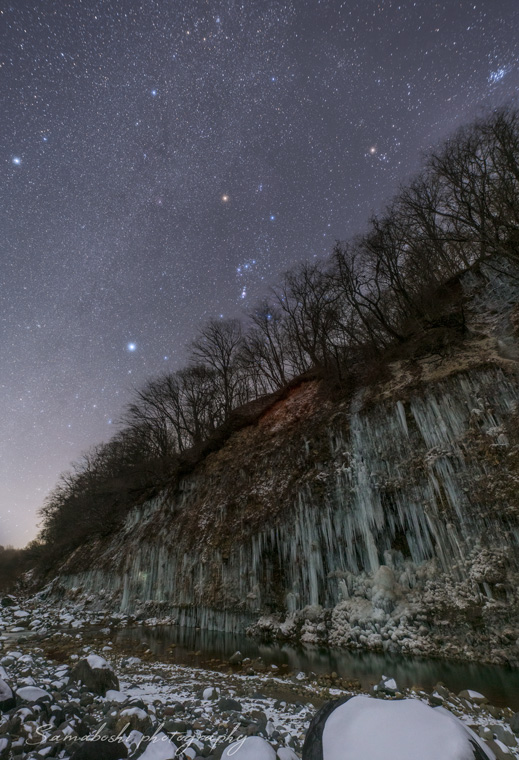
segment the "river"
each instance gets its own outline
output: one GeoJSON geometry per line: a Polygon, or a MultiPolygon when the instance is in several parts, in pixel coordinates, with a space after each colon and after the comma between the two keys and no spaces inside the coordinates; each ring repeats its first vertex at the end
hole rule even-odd
{"type": "Polygon", "coordinates": [[[381,675],[394,677],[400,688],[416,686],[430,692],[438,681],[442,681],[448,689],[456,693],[464,689],[471,689],[483,693],[495,706],[508,706],[519,712],[519,670],[500,666],[494,666],[366,652],[357,652],[309,647],[297,647],[287,644],[265,643],[242,634],[233,634],[176,626],[158,626],[121,629],[116,635],[116,641],[132,642],[145,642],[152,652],[159,657],[169,651],[174,643],[174,661],[180,664],[207,666],[207,661],[213,659],[226,661],[238,650],[244,656],[253,659],[261,657],[267,666],[275,665],[289,671],[320,674],[336,672],[341,678],[358,680],[363,688],[368,688],[380,680],[381,675]]]}

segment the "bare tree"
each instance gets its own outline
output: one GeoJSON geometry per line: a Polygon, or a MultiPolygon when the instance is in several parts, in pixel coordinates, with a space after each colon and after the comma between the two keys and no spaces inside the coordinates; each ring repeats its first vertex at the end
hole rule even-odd
{"type": "Polygon", "coordinates": [[[241,323],[238,319],[221,320],[211,319],[204,325],[190,345],[190,351],[193,362],[201,364],[211,369],[214,373],[216,383],[221,395],[222,417],[227,418],[234,407],[247,401],[249,396],[247,385],[243,378],[239,356],[243,346],[243,335],[241,323]]]}
{"type": "Polygon", "coordinates": [[[273,292],[277,307],[284,317],[284,327],[287,337],[287,355],[296,373],[301,373],[313,367],[329,367],[335,356],[334,343],[335,333],[338,321],[338,305],[339,297],[322,263],[305,263],[286,273],[280,286],[274,288],[273,292]]]}

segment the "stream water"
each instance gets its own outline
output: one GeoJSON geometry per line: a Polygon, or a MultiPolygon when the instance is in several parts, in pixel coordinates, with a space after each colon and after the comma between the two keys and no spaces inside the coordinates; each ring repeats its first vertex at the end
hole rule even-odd
{"type": "Polygon", "coordinates": [[[264,643],[243,634],[234,634],[176,626],[159,626],[152,628],[144,627],[121,629],[115,639],[127,642],[143,642],[159,657],[167,652],[174,643],[174,660],[180,664],[203,666],[211,659],[226,661],[238,650],[245,657],[256,658],[261,657],[266,665],[285,666],[282,672],[288,671],[320,674],[336,672],[341,678],[359,680],[363,689],[378,682],[383,675],[394,677],[401,688],[418,686],[430,692],[438,681],[442,681],[451,691],[458,692],[463,689],[472,689],[485,695],[493,705],[507,706],[519,711],[519,669],[431,659],[405,657],[386,654],[305,647],[296,647],[286,644],[264,643]]]}

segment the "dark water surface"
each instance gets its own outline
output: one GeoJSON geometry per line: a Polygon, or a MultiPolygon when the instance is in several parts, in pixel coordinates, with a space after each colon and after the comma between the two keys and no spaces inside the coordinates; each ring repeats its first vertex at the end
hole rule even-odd
{"type": "Polygon", "coordinates": [[[145,643],[159,658],[175,643],[173,658],[176,663],[202,666],[212,659],[227,661],[234,652],[239,651],[245,657],[256,658],[261,657],[266,665],[287,666],[281,672],[288,671],[321,674],[336,672],[341,678],[359,680],[363,689],[378,682],[382,675],[394,677],[401,688],[416,686],[430,692],[438,681],[442,681],[450,690],[456,693],[463,689],[472,689],[485,695],[492,704],[499,706],[507,706],[519,711],[519,669],[512,669],[501,666],[489,666],[367,652],[363,653],[310,647],[296,647],[286,644],[264,643],[243,634],[234,634],[176,626],[159,626],[151,628],[144,627],[123,629],[117,632],[115,641],[145,643]]]}

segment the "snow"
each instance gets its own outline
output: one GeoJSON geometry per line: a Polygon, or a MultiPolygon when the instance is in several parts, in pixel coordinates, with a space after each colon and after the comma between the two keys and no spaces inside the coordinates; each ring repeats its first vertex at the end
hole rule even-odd
{"type": "Polygon", "coordinates": [[[17,696],[23,700],[28,702],[32,702],[44,697],[51,699],[51,695],[45,690],[35,686],[24,686],[26,687],[19,688],[16,692],[17,696]]]}
{"type": "Polygon", "coordinates": [[[467,690],[470,699],[485,699],[484,695],[476,691],[471,690],[467,690]]]}
{"type": "Polygon", "coordinates": [[[155,736],[144,752],[140,757],[140,760],[174,760],[177,756],[176,751],[177,749],[175,744],[162,732],[155,736]]]}
{"type": "Polygon", "coordinates": [[[222,758],[226,758],[231,757],[235,760],[276,760],[276,754],[271,745],[266,741],[260,737],[253,736],[238,741],[232,744],[223,751],[222,758]]]}
{"type": "Polygon", "coordinates": [[[90,654],[92,655],[88,655],[86,659],[91,669],[110,669],[109,663],[103,658],[94,654],[90,654]]]}
{"type": "Polygon", "coordinates": [[[358,695],[337,708],[326,721],[323,733],[323,760],[358,760],[363,757],[372,760],[426,760],[473,760],[474,754],[467,732],[461,723],[441,709],[434,709],[416,700],[386,701],[358,695]]]}
{"type": "Polygon", "coordinates": [[[114,702],[121,703],[127,701],[129,697],[124,693],[120,691],[114,690],[107,690],[106,695],[106,700],[110,702],[114,702]]]}
{"type": "Polygon", "coordinates": [[[147,714],[143,709],[136,707],[132,708],[128,708],[121,711],[120,716],[123,717],[129,717],[136,716],[140,719],[147,719],[147,714]]]}

